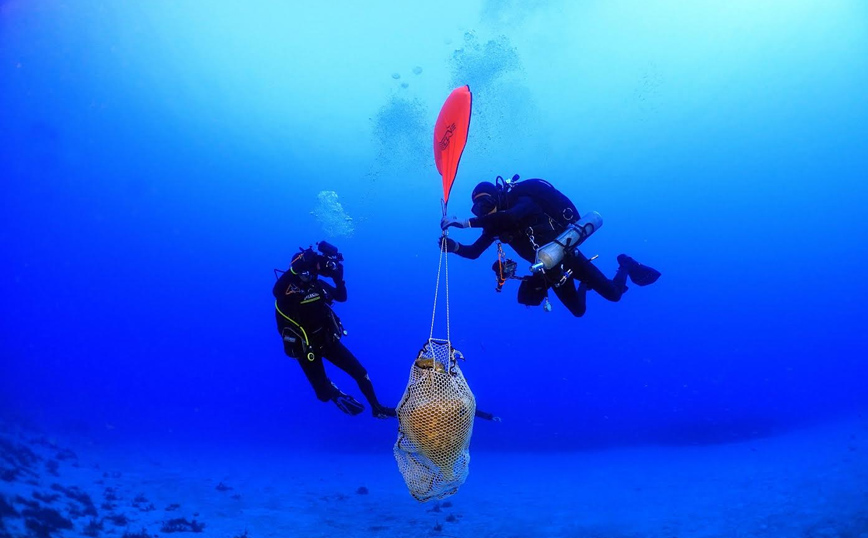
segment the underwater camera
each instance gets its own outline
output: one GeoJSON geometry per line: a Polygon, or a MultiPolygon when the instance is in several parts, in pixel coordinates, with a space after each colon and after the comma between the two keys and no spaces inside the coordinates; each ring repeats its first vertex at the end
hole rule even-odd
{"type": "Polygon", "coordinates": [[[336,265],[344,260],[343,255],[339,252],[337,247],[325,241],[321,241],[317,243],[317,250],[322,254],[324,267],[330,270],[333,270],[338,266],[336,265]]]}
{"type": "Polygon", "coordinates": [[[510,259],[505,259],[503,260],[497,259],[492,266],[492,269],[495,273],[497,282],[496,289],[497,292],[501,292],[506,280],[516,278],[515,275],[517,268],[517,263],[510,259]]]}

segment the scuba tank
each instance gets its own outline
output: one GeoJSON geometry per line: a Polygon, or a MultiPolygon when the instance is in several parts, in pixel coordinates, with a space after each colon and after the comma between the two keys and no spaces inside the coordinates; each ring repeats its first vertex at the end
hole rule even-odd
{"type": "Polygon", "coordinates": [[[564,259],[565,251],[576,248],[598,229],[602,226],[602,216],[596,212],[588,212],[577,222],[567,227],[565,231],[553,241],[536,250],[536,261],[531,267],[531,271],[536,273],[554,268],[564,259]]]}

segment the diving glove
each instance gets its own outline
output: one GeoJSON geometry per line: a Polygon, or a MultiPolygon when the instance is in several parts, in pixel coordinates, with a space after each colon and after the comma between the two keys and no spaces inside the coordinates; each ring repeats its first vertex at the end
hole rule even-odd
{"type": "Polygon", "coordinates": [[[357,401],[351,396],[344,393],[337,389],[332,399],[332,400],[339,409],[345,413],[354,416],[360,414],[364,409],[364,405],[357,401]]]}
{"type": "Polygon", "coordinates": [[[327,276],[332,277],[335,282],[343,281],[344,269],[343,263],[337,262],[332,264],[331,272],[327,276]]]}
{"type": "Polygon", "coordinates": [[[443,216],[441,220],[441,229],[444,230],[450,227],[466,228],[470,227],[469,219],[461,219],[454,216],[443,216]]]}
{"type": "Polygon", "coordinates": [[[444,236],[441,236],[438,240],[438,245],[442,251],[445,247],[446,252],[454,253],[458,251],[458,243],[452,239],[444,236]]]}

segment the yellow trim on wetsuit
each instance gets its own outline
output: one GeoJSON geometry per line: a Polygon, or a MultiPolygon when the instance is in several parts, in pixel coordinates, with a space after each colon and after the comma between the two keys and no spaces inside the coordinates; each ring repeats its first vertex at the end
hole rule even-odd
{"type": "MultiPolygon", "coordinates": [[[[303,338],[304,336],[305,345],[309,347],[310,345],[309,339],[303,327],[285,314],[279,309],[277,301],[275,301],[275,308],[278,313],[285,319],[295,325],[301,331],[303,338]]],[[[312,362],[315,358],[315,354],[312,352],[307,352],[307,359],[312,362]]]]}

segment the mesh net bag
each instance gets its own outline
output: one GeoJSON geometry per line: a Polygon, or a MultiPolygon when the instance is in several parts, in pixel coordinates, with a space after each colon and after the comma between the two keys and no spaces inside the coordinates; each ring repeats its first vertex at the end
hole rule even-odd
{"type": "Polygon", "coordinates": [[[448,342],[429,340],[419,353],[411,369],[409,381],[404,394],[397,408],[399,427],[398,437],[393,451],[400,470],[412,496],[421,502],[443,498],[455,493],[464,482],[469,472],[469,449],[476,406],[475,399],[455,359],[455,351],[448,342]]]}

